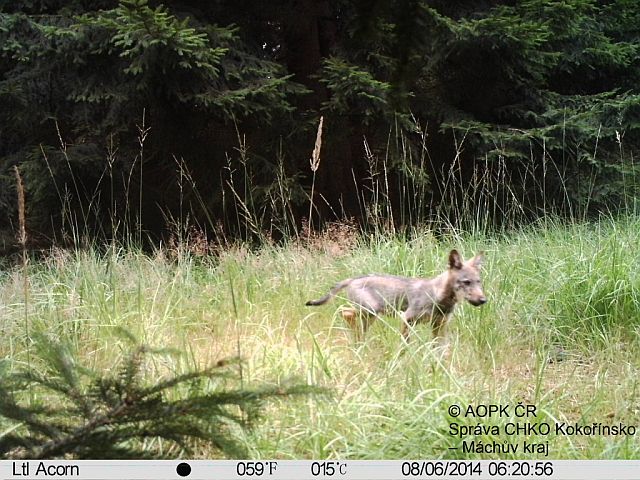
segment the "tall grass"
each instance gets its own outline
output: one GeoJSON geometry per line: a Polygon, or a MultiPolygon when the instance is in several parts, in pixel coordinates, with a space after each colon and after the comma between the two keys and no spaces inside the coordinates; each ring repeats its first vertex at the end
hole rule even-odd
{"type": "MultiPolygon", "coordinates": [[[[198,256],[185,247],[177,252],[160,249],[151,255],[127,248],[101,254],[96,248],[75,251],[55,250],[42,262],[32,265],[30,275],[32,330],[69,341],[80,358],[94,367],[106,369],[122,356],[126,342],[119,333],[123,327],[147,344],[182,349],[183,355],[149,367],[149,374],[180,373],[239,353],[244,357],[243,382],[247,386],[295,379],[329,387],[333,396],[324,400],[289,400],[269,406],[263,422],[244,439],[256,458],[316,458],[501,457],[505,455],[465,454],[448,448],[460,447],[462,439],[449,435],[448,405],[535,403],[541,416],[536,420],[639,424],[638,381],[640,370],[640,327],[635,313],[640,309],[640,293],[637,270],[640,221],[636,217],[604,218],[595,223],[565,225],[551,222],[500,235],[459,234],[440,238],[418,228],[407,238],[391,234],[361,237],[346,229],[341,239],[334,235],[253,250],[240,246],[226,248],[214,256],[198,256]],[[448,249],[454,246],[469,256],[482,248],[487,254],[484,281],[489,303],[480,308],[463,305],[454,316],[450,331],[452,358],[444,359],[432,343],[430,329],[419,326],[409,346],[403,346],[397,317],[388,315],[375,323],[364,342],[356,343],[332,305],[309,310],[305,301],[326,291],[335,281],[355,273],[377,271],[416,276],[431,276],[445,268],[448,249]]],[[[640,447],[635,437],[533,437],[529,441],[548,441],[551,458],[638,458],[640,447]]],[[[22,301],[20,271],[8,275],[0,286],[4,336],[11,339],[0,347],[9,363],[24,361],[29,341],[21,324],[22,301]]],[[[488,436],[477,437],[485,442],[514,439],[488,436]]],[[[514,418],[500,418],[487,421],[502,426],[514,418]]],[[[475,424],[478,419],[459,419],[460,423],[475,424]]],[[[512,458],[532,458],[519,453],[512,458]]]]}
{"type": "MultiPolygon", "coordinates": [[[[308,233],[300,236],[292,210],[293,186],[280,160],[274,187],[258,193],[244,138],[238,133],[239,146],[220,182],[230,221],[243,238],[259,238],[259,249],[228,240],[183,162],[179,160],[180,182],[189,185],[197,202],[207,213],[210,231],[219,233],[213,243],[190,225],[181,204],[178,220],[167,217],[176,227],[177,240],[144,253],[141,217],[132,228],[113,215],[110,249],[86,241],[83,248],[53,250],[29,267],[28,297],[18,268],[0,278],[0,311],[5,341],[0,347],[7,369],[27,360],[32,332],[68,341],[82,362],[106,370],[123,356],[128,340],[121,337],[123,328],[147,345],[178,348],[184,354],[147,367],[151,377],[168,371],[177,374],[240,354],[244,359],[241,380],[244,387],[294,379],[329,387],[334,394],[326,400],[287,400],[269,406],[263,423],[245,436],[246,443],[255,458],[497,458],[505,455],[462,453],[462,438],[450,435],[448,405],[535,403],[541,421],[595,422],[640,425],[639,385],[640,371],[640,279],[638,275],[640,220],[633,211],[589,221],[579,214],[567,222],[547,211],[538,222],[530,223],[523,191],[512,190],[506,160],[480,162],[469,180],[462,177],[460,161],[465,139],[459,141],[436,204],[426,202],[431,188],[426,172],[430,160],[425,133],[420,151],[411,150],[402,135],[390,136],[388,153],[381,157],[363,143],[369,174],[366,185],[356,185],[363,214],[363,232],[343,221],[321,232],[314,231],[310,212],[308,233]],[[467,256],[485,250],[484,286],[490,302],[481,308],[464,305],[455,313],[449,334],[452,356],[447,359],[433,346],[430,329],[419,326],[410,345],[403,345],[397,315],[380,317],[363,342],[355,342],[333,305],[310,310],[303,305],[343,278],[369,272],[429,277],[444,270],[448,251],[455,246],[467,256]],[[20,320],[28,305],[30,331],[20,320]],[[264,226],[274,211],[283,213],[271,221],[265,234],[264,226]],[[269,240],[275,230],[283,239],[278,244],[269,240]],[[115,229],[121,229],[124,241],[117,241],[115,229]]],[[[640,458],[638,438],[541,436],[533,434],[526,439],[548,443],[551,458],[640,458]]],[[[545,157],[542,179],[536,179],[544,205],[548,169],[556,164],[545,157]]],[[[485,442],[515,441],[505,435],[471,437],[485,442]]],[[[140,130],[140,170],[148,130],[143,124],[140,130]]],[[[485,421],[503,427],[514,418],[495,418],[485,421]]],[[[113,151],[104,170],[112,182],[113,151]]],[[[472,425],[480,421],[462,418],[456,421],[472,425]]],[[[318,128],[316,144],[318,153],[322,127],[318,128]]],[[[314,192],[306,198],[313,210],[314,192]]],[[[73,236],[83,236],[76,223],[73,236]]],[[[138,197],[138,216],[144,202],[138,197]]],[[[522,175],[538,173],[524,168],[522,175]]],[[[529,458],[520,452],[512,458],[529,458]]]]}

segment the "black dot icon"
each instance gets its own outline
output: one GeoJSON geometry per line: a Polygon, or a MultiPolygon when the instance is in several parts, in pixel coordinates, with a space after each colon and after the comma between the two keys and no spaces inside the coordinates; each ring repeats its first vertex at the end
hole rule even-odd
{"type": "Polygon", "coordinates": [[[187,463],[184,463],[184,462],[177,465],[176,470],[177,474],[182,477],[185,477],[191,474],[191,466],[187,463]]]}

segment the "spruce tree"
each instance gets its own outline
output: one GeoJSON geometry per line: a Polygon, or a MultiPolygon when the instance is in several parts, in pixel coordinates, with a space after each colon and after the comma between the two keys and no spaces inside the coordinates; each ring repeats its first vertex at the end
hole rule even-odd
{"type": "Polygon", "coordinates": [[[148,371],[154,357],[179,353],[134,345],[119,364],[109,371],[99,371],[78,363],[70,344],[41,335],[36,337],[31,368],[13,370],[0,363],[0,424],[4,432],[0,439],[0,457],[8,459],[128,459],[175,458],[205,451],[208,456],[248,458],[247,446],[241,439],[241,431],[248,429],[262,416],[266,402],[278,398],[290,402],[295,395],[317,393],[322,390],[306,385],[283,385],[247,388],[241,386],[237,376],[240,359],[225,359],[210,368],[150,379],[148,371]]]}

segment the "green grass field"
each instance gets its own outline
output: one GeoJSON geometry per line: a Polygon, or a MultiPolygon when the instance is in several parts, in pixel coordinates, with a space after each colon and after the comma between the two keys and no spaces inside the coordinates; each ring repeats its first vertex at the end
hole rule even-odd
{"type": "Polygon", "coordinates": [[[182,354],[158,358],[145,367],[150,379],[203,367],[239,354],[243,359],[242,386],[305,383],[327,387],[331,394],[279,399],[265,404],[264,415],[252,431],[241,433],[254,458],[339,458],[350,459],[465,458],[640,459],[640,435],[556,435],[555,423],[640,426],[640,218],[625,217],[571,226],[552,222],[501,235],[453,234],[438,238],[426,231],[416,231],[409,239],[393,235],[359,236],[344,228],[322,237],[252,251],[241,246],[229,247],[205,258],[191,254],[188,248],[146,255],[132,249],[69,252],[58,250],[28,265],[28,316],[26,322],[22,267],[4,268],[0,275],[1,354],[10,370],[19,367],[43,368],[41,359],[27,355],[27,336],[40,332],[69,343],[79,364],[109,370],[122,359],[128,345],[121,332],[121,326],[149,346],[177,348],[182,354]],[[489,303],[479,309],[467,304],[457,308],[449,329],[451,356],[446,358],[433,346],[430,328],[419,325],[409,345],[402,344],[397,316],[385,316],[372,327],[363,343],[356,343],[338,313],[339,301],[320,307],[305,307],[304,301],[321,296],[336,282],[348,276],[371,272],[430,277],[444,270],[450,248],[457,248],[466,258],[482,249],[487,253],[482,277],[489,303]],[[509,417],[474,418],[464,416],[467,405],[508,405],[509,417]],[[525,421],[550,424],[552,432],[507,435],[508,424],[525,421]],[[471,441],[518,445],[516,453],[472,452],[466,447],[471,441]],[[451,435],[451,425],[497,427],[475,435],[451,435]],[[538,417],[518,418],[513,413],[518,403],[535,405],[538,417]],[[524,442],[547,445],[548,454],[522,452],[524,442]],[[464,415],[453,419],[447,411],[453,403],[462,407],[464,415]]]}

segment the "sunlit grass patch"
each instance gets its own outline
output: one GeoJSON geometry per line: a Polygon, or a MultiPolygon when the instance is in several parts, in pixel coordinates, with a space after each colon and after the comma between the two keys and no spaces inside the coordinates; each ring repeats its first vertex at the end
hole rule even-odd
{"type": "MultiPolygon", "coordinates": [[[[632,217],[589,224],[567,225],[551,222],[508,234],[437,236],[427,231],[406,236],[386,235],[352,238],[345,249],[319,239],[305,239],[278,246],[269,243],[256,251],[237,245],[207,256],[159,251],[152,255],[128,248],[106,250],[54,251],[44,260],[28,264],[28,314],[31,330],[72,343],[78,358],[98,369],[108,369],[126,354],[127,343],[122,336],[122,328],[149,345],[178,349],[183,355],[166,357],[149,366],[148,375],[175,374],[212,365],[222,358],[242,356],[241,382],[246,386],[273,385],[294,381],[329,387],[329,397],[279,400],[267,405],[261,422],[243,438],[253,457],[264,458],[497,458],[501,455],[460,453],[462,438],[451,435],[448,405],[513,404],[520,402],[537,406],[540,421],[640,425],[640,326],[637,315],[640,298],[638,278],[640,222],[632,217]],[[448,250],[455,247],[467,257],[484,249],[483,283],[489,302],[481,308],[459,305],[448,330],[452,356],[446,358],[432,341],[430,327],[418,325],[408,345],[403,344],[397,314],[378,318],[363,342],[357,342],[338,312],[340,301],[314,309],[303,305],[345,277],[372,272],[431,277],[445,269],[448,250]]],[[[3,273],[0,288],[3,333],[8,340],[0,348],[9,365],[26,365],[29,341],[24,328],[21,268],[3,273]]],[[[578,437],[531,435],[530,441],[549,442],[550,458],[639,458],[640,448],[636,438],[606,436],[578,437]]],[[[503,429],[515,418],[458,418],[461,424],[489,423],[503,429]]],[[[479,438],[484,441],[513,440],[503,434],[479,438]]],[[[509,458],[530,458],[518,451],[509,458]]]]}

